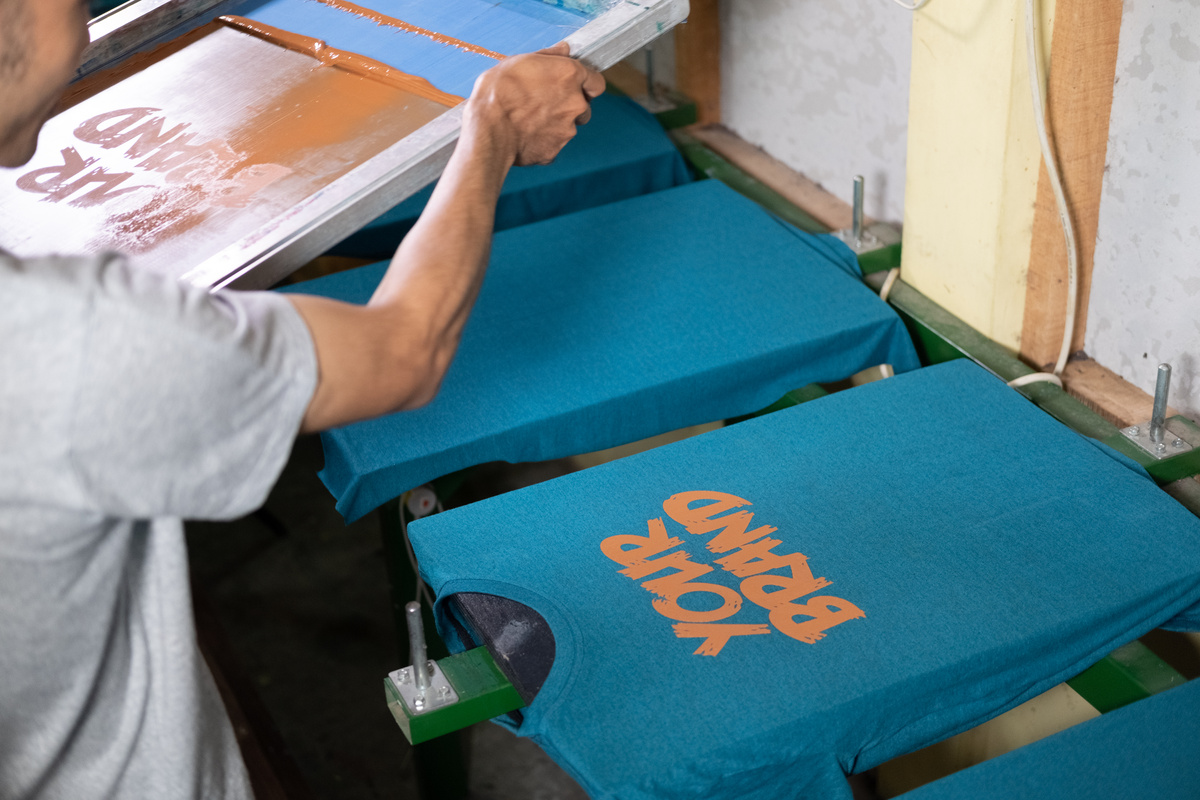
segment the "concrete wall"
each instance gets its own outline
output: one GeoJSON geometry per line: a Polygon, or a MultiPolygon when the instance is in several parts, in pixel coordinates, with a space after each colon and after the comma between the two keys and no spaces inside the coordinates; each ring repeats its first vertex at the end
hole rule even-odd
{"type": "Polygon", "coordinates": [[[903,217],[912,13],[884,0],[721,0],[723,123],[742,136],[849,202],[853,175],[862,173],[867,179],[866,211],[869,216],[899,222],[903,217]]]}
{"type": "Polygon", "coordinates": [[[1165,360],[1173,364],[1172,405],[1195,419],[1200,413],[1200,5],[1191,0],[1125,0],[1124,6],[1105,175],[1085,345],[1088,354],[1129,381],[1152,393],[1157,364],[1165,360]]]}

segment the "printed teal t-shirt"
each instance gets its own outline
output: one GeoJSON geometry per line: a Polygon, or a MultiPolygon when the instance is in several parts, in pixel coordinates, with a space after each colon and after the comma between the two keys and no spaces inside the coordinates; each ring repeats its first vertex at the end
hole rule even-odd
{"type": "Polygon", "coordinates": [[[1162,492],[1138,467],[1059,424],[977,365],[962,361],[919,370],[419,521],[410,530],[424,576],[438,595],[439,627],[457,650],[466,646],[447,617],[454,592],[486,592],[525,603],[545,617],[557,640],[555,666],[517,731],[536,740],[596,798],[850,798],[842,773],[860,771],[978,724],[1077,674],[1118,646],[1177,617],[1200,600],[1200,521],[1162,492]]]}

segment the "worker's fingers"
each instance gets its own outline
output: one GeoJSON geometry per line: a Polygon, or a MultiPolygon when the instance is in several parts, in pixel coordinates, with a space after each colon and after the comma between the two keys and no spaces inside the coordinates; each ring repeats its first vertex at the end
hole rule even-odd
{"type": "Polygon", "coordinates": [[[582,86],[585,95],[590,99],[597,97],[605,91],[606,87],[606,82],[604,78],[600,73],[587,68],[586,73],[582,86]]]}
{"type": "Polygon", "coordinates": [[[587,124],[590,120],[592,115],[592,110],[590,104],[587,109],[575,119],[575,125],[579,126],[587,124]]]}
{"type": "Polygon", "coordinates": [[[537,51],[538,54],[568,57],[570,56],[570,45],[564,40],[554,45],[554,46],[537,51]]]}
{"type": "Polygon", "coordinates": [[[587,124],[591,117],[591,99],[601,94],[607,86],[602,76],[568,55],[570,47],[564,42],[536,53],[516,56],[506,60],[479,77],[471,98],[472,107],[489,108],[493,112],[480,117],[506,130],[506,138],[514,144],[516,164],[549,163],[575,134],[577,125],[587,124]]]}

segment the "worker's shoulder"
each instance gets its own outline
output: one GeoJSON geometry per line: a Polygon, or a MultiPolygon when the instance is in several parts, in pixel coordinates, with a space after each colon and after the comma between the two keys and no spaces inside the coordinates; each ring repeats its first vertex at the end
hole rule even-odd
{"type": "Polygon", "coordinates": [[[207,290],[133,265],[122,255],[110,252],[82,255],[49,255],[21,258],[0,250],[0,293],[10,310],[24,308],[27,314],[49,313],[59,317],[76,307],[82,315],[133,326],[156,325],[174,327],[180,324],[224,324],[224,318],[229,316],[227,306],[238,301],[226,298],[216,302],[207,290]]]}
{"type": "Polygon", "coordinates": [[[114,267],[119,270],[125,267],[124,261],[120,256],[110,253],[77,256],[53,254],[26,258],[18,257],[0,248],[0,282],[7,305],[11,308],[15,303],[54,298],[64,300],[71,295],[86,295],[94,288],[103,272],[114,267]]]}

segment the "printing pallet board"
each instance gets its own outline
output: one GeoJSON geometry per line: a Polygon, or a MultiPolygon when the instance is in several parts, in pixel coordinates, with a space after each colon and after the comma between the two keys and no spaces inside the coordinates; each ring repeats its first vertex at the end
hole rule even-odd
{"type": "Polygon", "coordinates": [[[478,75],[505,57],[568,41],[573,54],[601,70],[675,25],[687,15],[687,0],[610,0],[589,15],[536,0],[368,0],[370,8],[341,0],[140,0],[95,20],[82,74],[43,133],[37,154],[26,167],[0,172],[0,244],[19,255],[121,251],[137,265],[202,286],[267,287],[436,178],[450,154],[461,124],[461,102],[478,75]]]}

